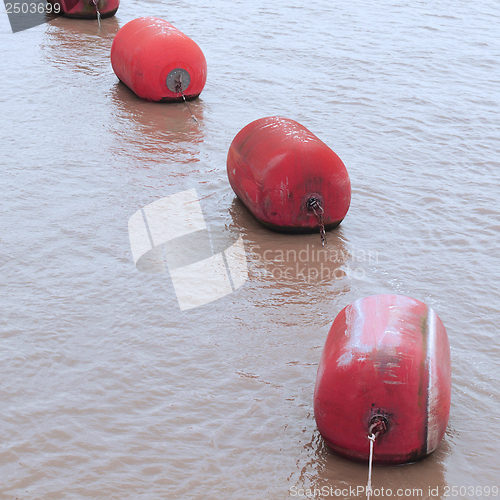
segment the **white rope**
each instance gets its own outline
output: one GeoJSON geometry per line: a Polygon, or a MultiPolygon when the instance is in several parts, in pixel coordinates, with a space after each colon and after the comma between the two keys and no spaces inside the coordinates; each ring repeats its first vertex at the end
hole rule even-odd
{"type": "Polygon", "coordinates": [[[96,10],[97,19],[98,23],[98,26],[100,29],[101,25],[101,14],[98,7],[98,0],[91,0],[96,10]]]}
{"type": "Polygon", "coordinates": [[[372,478],[372,474],[373,452],[374,444],[376,437],[376,435],[372,433],[372,434],[367,437],[370,441],[369,465],[368,478],[368,480],[366,488],[367,500],[370,500],[372,493],[372,487],[371,482],[372,478]]]}

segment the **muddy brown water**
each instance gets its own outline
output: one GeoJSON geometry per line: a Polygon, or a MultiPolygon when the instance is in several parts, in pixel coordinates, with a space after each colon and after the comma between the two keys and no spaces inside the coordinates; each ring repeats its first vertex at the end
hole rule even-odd
{"type": "Polygon", "coordinates": [[[98,23],[58,18],[46,24],[13,35],[4,14],[1,33],[2,213],[0,220],[2,287],[1,337],[0,498],[277,499],[310,496],[331,487],[333,498],[357,498],[352,492],[338,489],[366,485],[367,467],[329,454],[316,430],[311,404],[318,360],[331,322],[343,306],[364,295],[389,292],[411,295],[431,305],[441,317],[450,336],[453,376],[451,416],[445,438],[434,455],[413,465],[374,468],[373,486],[393,489],[393,499],[398,488],[423,489],[406,498],[480,498],[499,481],[498,436],[499,213],[499,13],[496,2],[344,2],[215,2],[123,2],[116,17],[98,23]],[[351,210],[339,228],[328,234],[328,254],[317,254],[319,235],[278,235],[260,226],[234,198],[225,173],[225,154],[234,135],[251,120],[278,113],[301,122],[336,151],[349,169],[353,190],[351,210]],[[143,14],[163,17],[200,43],[208,62],[208,81],[201,98],[190,105],[200,124],[196,125],[184,104],[161,105],[143,102],[116,81],[108,58],[113,35],[126,22],[143,14]],[[128,234],[129,217],[155,201],[194,188],[207,228],[176,240],[161,254],[134,265],[128,234]],[[233,293],[192,309],[181,311],[165,259],[177,254],[180,267],[221,252],[241,240],[249,276],[233,293]]]}

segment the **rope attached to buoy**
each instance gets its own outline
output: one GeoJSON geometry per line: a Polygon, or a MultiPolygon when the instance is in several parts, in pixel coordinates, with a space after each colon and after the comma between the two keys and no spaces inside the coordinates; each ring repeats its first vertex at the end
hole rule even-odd
{"type": "Polygon", "coordinates": [[[199,125],[199,121],[198,120],[195,116],[192,110],[190,105],[186,99],[183,90],[182,92],[182,96],[183,100],[187,107],[189,112],[190,112],[192,118],[197,125],[199,125]]]}
{"type": "Polygon", "coordinates": [[[323,248],[326,244],[326,233],[324,223],[324,211],[318,199],[312,196],[307,202],[307,208],[312,211],[317,218],[320,231],[321,241],[323,248]]]}
{"type": "Polygon", "coordinates": [[[375,439],[376,439],[376,435],[375,434],[371,434],[367,437],[370,441],[369,465],[368,475],[368,479],[366,488],[367,500],[370,500],[372,493],[372,487],[371,483],[372,475],[373,451],[375,439]]]}
{"type": "Polygon", "coordinates": [[[384,434],[387,430],[388,425],[388,421],[385,416],[379,415],[374,415],[370,421],[370,424],[367,438],[370,442],[369,461],[368,479],[366,489],[367,500],[370,500],[372,493],[372,487],[371,483],[372,477],[372,473],[374,450],[374,444],[376,439],[380,434],[384,434]]]}
{"type": "Polygon", "coordinates": [[[100,29],[101,26],[101,14],[98,7],[98,1],[100,0],[91,0],[91,2],[94,6],[96,10],[98,25],[100,29]]]}
{"type": "Polygon", "coordinates": [[[192,118],[197,125],[199,125],[199,122],[195,116],[185,96],[183,91],[182,78],[182,74],[178,74],[175,84],[175,88],[176,92],[181,94],[183,101],[191,115],[192,118]]]}

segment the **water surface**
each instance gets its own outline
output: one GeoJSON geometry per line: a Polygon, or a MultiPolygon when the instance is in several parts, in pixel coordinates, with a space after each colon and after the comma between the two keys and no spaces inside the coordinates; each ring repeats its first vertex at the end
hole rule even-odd
{"type": "MultiPolygon", "coordinates": [[[[1,361],[0,492],[1,498],[55,498],[282,499],[298,488],[365,485],[368,467],[329,454],[316,430],[311,401],[318,361],[330,325],[341,308],[363,295],[392,292],[413,296],[432,305],[447,327],[452,351],[453,379],[451,416],[446,437],[434,455],[414,465],[375,468],[373,486],[422,488],[429,499],[428,487],[494,485],[498,480],[498,362],[500,210],[498,206],[500,57],[497,2],[345,2],[339,6],[327,1],[170,2],[124,1],[116,17],[97,22],[61,19],[12,35],[5,14],[1,25],[2,213],[0,218],[2,297],[0,357],[1,361]],[[328,247],[336,256],[329,279],[318,278],[319,262],[305,261],[305,271],[296,268],[293,257],[276,263],[277,250],[319,248],[318,235],[289,236],[272,233],[258,225],[234,198],[225,173],[226,152],[234,135],[251,120],[277,114],[298,120],[335,150],[349,169],[353,190],[351,210],[339,228],[328,234],[328,247]],[[164,197],[193,188],[197,191],[215,253],[242,236],[248,263],[248,281],[234,293],[193,310],[180,311],[168,270],[135,268],[129,244],[128,220],[138,209],[164,197]],[[143,15],[162,16],[197,41],[208,59],[208,81],[201,98],[191,104],[198,126],[183,104],[162,105],[140,101],[116,80],[108,58],[113,35],[125,22],[143,15]]],[[[182,245],[193,249],[197,243],[187,238],[182,245]]]]}

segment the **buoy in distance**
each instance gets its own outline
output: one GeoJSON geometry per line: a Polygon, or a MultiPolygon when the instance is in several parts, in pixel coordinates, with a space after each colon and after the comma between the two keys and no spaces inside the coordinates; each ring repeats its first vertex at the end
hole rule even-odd
{"type": "Polygon", "coordinates": [[[61,12],[66,17],[86,19],[97,19],[97,10],[102,18],[112,17],[118,9],[119,5],[119,0],[48,0],[54,4],[60,4],[61,12]]]}
{"type": "Polygon", "coordinates": [[[227,170],[230,184],[240,200],[261,223],[275,230],[287,232],[312,232],[318,230],[319,226],[318,218],[313,209],[314,204],[322,210],[323,219],[326,229],[331,229],[339,225],[344,218],[350,205],[351,189],[348,173],[341,159],[324,143],[306,128],[294,120],[276,116],[257,119],[245,127],[236,135],[228,151],[227,170]]]}
{"type": "Polygon", "coordinates": [[[206,82],[207,72],[207,66],[205,58],[199,46],[190,38],[165,20],[153,17],[142,17],[129,22],[118,31],[114,39],[111,50],[111,63],[114,71],[118,78],[137,95],[144,99],[152,101],[180,101],[184,98],[193,99],[199,96],[206,82]]]}
{"type": "Polygon", "coordinates": [[[376,295],[361,299],[346,307],[338,314],[329,332],[319,365],[314,395],[314,414],[319,431],[328,445],[337,453],[356,460],[367,460],[369,452],[368,434],[375,423],[382,432],[378,435],[375,444],[374,462],[395,464],[415,461],[433,452],[443,437],[449,417],[451,383],[450,354],[447,333],[440,319],[431,307],[413,298],[396,295],[376,295]]]}

